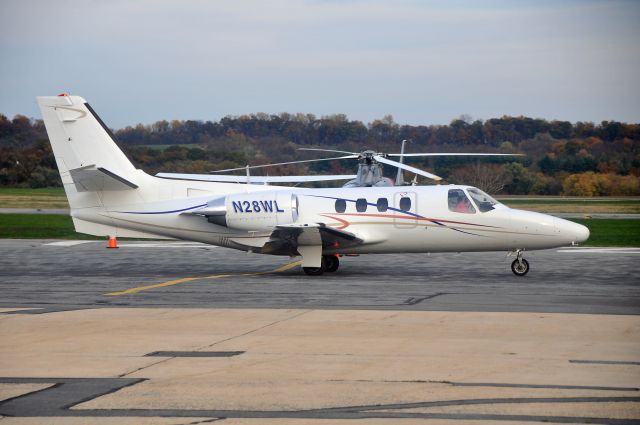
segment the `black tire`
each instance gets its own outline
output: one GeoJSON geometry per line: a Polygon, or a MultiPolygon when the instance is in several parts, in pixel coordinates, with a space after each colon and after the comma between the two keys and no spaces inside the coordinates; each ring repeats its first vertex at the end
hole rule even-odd
{"type": "Polygon", "coordinates": [[[323,274],[326,268],[322,267],[304,267],[302,268],[305,273],[310,276],[319,276],[323,274]]]}
{"type": "Polygon", "coordinates": [[[517,276],[524,276],[528,273],[530,268],[529,265],[528,261],[524,259],[521,259],[521,264],[517,259],[512,262],[511,267],[512,272],[517,276]]]}
{"type": "Polygon", "coordinates": [[[325,272],[335,272],[338,270],[339,266],[339,259],[337,256],[333,255],[327,255],[323,257],[325,265],[325,272]]]}

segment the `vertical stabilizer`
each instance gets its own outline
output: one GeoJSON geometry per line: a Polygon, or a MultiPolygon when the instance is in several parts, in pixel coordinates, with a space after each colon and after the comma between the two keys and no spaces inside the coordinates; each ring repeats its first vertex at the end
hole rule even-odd
{"type": "Polygon", "coordinates": [[[62,96],[38,97],[37,99],[67,196],[72,209],[102,206],[97,191],[132,190],[138,187],[135,181],[136,169],[115,143],[111,132],[83,98],[76,96],[60,95],[62,96]]]}

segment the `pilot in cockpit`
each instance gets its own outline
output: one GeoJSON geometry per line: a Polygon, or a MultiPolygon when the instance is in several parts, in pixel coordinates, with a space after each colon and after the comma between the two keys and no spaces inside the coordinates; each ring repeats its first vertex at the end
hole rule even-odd
{"type": "Polygon", "coordinates": [[[448,203],[449,205],[449,210],[454,212],[470,214],[476,212],[468,198],[461,189],[454,189],[449,191],[448,203]]]}

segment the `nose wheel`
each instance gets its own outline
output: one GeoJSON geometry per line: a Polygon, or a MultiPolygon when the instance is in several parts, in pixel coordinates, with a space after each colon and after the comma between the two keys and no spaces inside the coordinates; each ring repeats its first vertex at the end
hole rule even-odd
{"type": "Polygon", "coordinates": [[[517,250],[517,258],[512,262],[511,267],[512,272],[517,276],[524,276],[528,273],[530,268],[527,260],[522,257],[522,250],[517,250]]]}

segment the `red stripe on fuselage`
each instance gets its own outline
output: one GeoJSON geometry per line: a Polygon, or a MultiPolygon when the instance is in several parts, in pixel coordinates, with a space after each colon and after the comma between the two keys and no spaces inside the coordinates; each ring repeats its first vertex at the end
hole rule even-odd
{"type": "Polygon", "coordinates": [[[438,219],[422,217],[398,215],[384,214],[368,214],[362,213],[358,214],[354,213],[323,213],[321,215],[330,217],[344,224],[338,229],[343,229],[352,223],[346,220],[341,219],[335,216],[371,217],[399,219],[434,222],[435,224],[442,223],[457,224],[491,228],[498,228],[500,227],[472,223],[438,219]]]}

